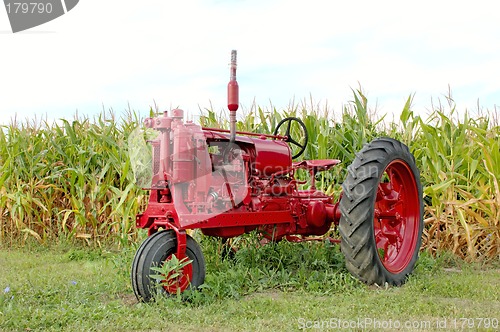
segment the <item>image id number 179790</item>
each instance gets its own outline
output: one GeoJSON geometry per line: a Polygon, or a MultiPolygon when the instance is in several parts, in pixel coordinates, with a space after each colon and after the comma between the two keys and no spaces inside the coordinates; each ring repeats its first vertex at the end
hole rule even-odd
{"type": "Polygon", "coordinates": [[[13,13],[18,14],[22,13],[26,14],[30,13],[32,14],[37,13],[41,14],[46,13],[50,14],[53,8],[50,2],[46,3],[38,2],[15,2],[13,3],[7,3],[6,5],[7,11],[9,14],[13,13]]]}

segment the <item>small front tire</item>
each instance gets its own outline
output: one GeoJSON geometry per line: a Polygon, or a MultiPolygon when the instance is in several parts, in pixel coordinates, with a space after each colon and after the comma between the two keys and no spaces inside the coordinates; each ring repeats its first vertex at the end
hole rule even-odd
{"type": "Polygon", "coordinates": [[[144,302],[148,302],[153,299],[158,290],[165,295],[175,294],[190,289],[194,289],[203,284],[205,277],[205,261],[200,247],[196,241],[190,236],[186,234],[186,255],[192,262],[184,267],[180,271],[180,275],[172,285],[166,286],[160,286],[157,281],[149,276],[159,273],[151,269],[160,266],[166,261],[172,258],[177,249],[177,239],[174,230],[166,230],[154,234],[146,239],[141,245],[137,251],[133,260],[131,276],[134,293],[138,300],[144,302]]]}

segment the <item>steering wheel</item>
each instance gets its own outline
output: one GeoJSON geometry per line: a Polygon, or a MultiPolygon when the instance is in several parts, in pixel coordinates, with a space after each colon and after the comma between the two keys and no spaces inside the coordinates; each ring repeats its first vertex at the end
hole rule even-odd
{"type": "Polygon", "coordinates": [[[298,151],[292,157],[293,160],[303,154],[307,145],[308,141],[308,133],[305,125],[302,120],[295,117],[287,117],[282,120],[278,123],[274,132],[274,135],[278,135],[281,127],[286,128],[285,135],[279,134],[286,137],[284,141],[288,143],[292,144],[298,147],[298,151]],[[296,131],[296,127],[301,131],[297,133],[301,138],[297,140],[292,138],[291,134],[292,130],[295,136],[296,131]],[[292,127],[292,123],[298,122],[298,126],[296,125],[292,127]]]}

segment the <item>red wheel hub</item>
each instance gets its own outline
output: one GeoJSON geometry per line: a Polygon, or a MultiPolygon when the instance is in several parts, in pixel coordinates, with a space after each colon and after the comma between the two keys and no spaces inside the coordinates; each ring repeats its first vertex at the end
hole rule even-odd
{"type": "MultiPolygon", "coordinates": [[[[193,273],[192,262],[178,270],[173,271],[169,273],[166,277],[166,279],[162,281],[163,287],[165,291],[171,294],[177,294],[177,291],[181,293],[187,289],[192,279],[193,273]],[[173,274],[179,274],[176,276],[173,274]]],[[[165,263],[166,262],[172,259],[172,255],[170,255],[165,259],[165,263]]]]}
{"type": "Polygon", "coordinates": [[[415,250],[419,250],[416,246],[419,235],[420,207],[416,180],[412,171],[407,163],[399,159],[391,162],[386,168],[381,178],[378,188],[375,205],[374,214],[374,233],[376,245],[381,262],[388,271],[395,274],[399,273],[405,269],[412,259],[415,250]]]}

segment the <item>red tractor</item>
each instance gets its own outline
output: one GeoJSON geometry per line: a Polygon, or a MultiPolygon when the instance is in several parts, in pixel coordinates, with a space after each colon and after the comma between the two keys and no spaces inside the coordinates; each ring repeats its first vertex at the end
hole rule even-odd
{"type": "Polygon", "coordinates": [[[189,121],[184,122],[182,110],[177,109],[158,117],[145,119],[145,127],[158,130],[158,137],[150,142],[152,146],[153,166],[149,202],[145,211],[136,217],[136,227],[148,229],[149,236],[138,249],[133,262],[131,277],[135,295],[141,302],[153,299],[160,281],[150,276],[159,273],[155,268],[174,258],[180,261],[186,260],[171,283],[161,283],[160,289],[168,295],[196,288],[205,281],[205,261],[200,246],[185,230],[200,229],[203,234],[227,239],[256,230],[271,241],[288,240],[299,241],[308,236],[324,235],[333,227],[337,227],[341,237],[341,250],[345,256],[348,270],[361,280],[369,284],[401,285],[414,268],[421,243],[423,210],[422,189],[414,157],[403,143],[390,138],[379,138],[364,146],[348,169],[340,202],[334,202],[333,198],[316,189],[315,180],[316,173],[326,171],[340,163],[338,159],[292,161],[304,152],[308,138],[306,127],[299,118],[286,118],[279,122],[273,135],[236,132],[236,111],[238,107],[238,86],[236,80],[236,52],[232,51],[231,76],[228,88],[228,107],[230,111],[230,130],[203,128],[189,121]],[[310,189],[299,190],[300,181],[293,176],[299,168],[310,172],[310,189]],[[291,136],[294,125],[301,129],[302,134],[296,137],[291,136]]]}

